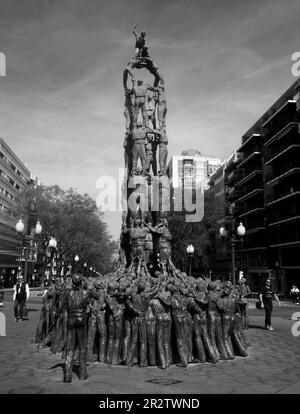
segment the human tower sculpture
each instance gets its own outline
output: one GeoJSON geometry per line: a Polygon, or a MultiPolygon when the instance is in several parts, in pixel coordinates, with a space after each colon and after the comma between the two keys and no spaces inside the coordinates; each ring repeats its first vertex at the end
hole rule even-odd
{"type": "Polygon", "coordinates": [[[166,169],[168,140],[166,123],[167,107],[165,80],[158,66],[153,60],[146,45],[146,32],[138,34],[135,27],[133,32],[136,38],[134,55],[123,71],[123,80],[125,99],[125,133],[124,148],[125,174],[123,186],[123,211],[118,264],[112,273],[95,278],[87,278],[77,273],[55,280],[44,294],[44,302],[36,337],[40,347],[50,344],[52,353],[62,352],[65,359],[64,382],[71,382],[74,356],[79,355],[79,379],[87,379],[86,362],[97,360],[102,363],[147,366],[156,366],[166,370],[172,362],[185,368],[189,363],[216,363],[220,360],[234,359],[236,355],[247,357],[248,342],[245,335],[246,322],[242,318],[245,299],[242,292],[229,281],[211,280],[204,278],[195,279],[176,268],[171,259],[172,236],[168,228],[168,213],[164,207],[169,202],[168,193],[163,191],[167,184],[166,169]],[[136,77],[141,68],[147,69],[154,77],[153,86],[136,77]],[[153,182],[157,185],[159,191],[155,198],[153,182]]]}

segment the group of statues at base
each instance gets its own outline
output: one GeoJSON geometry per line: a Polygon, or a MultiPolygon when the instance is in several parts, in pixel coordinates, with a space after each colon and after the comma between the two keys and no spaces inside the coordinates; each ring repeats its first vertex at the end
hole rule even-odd
{"type": "Polygon", "coordinates": [[[44,294],[40,320],[36,334],[36,340],[40,348],[50,345],[51,353],[63,352],[61,357],[65,359],[64,374],[64,382],[71,382],[74,357],[79,360],[79,379],[87,379],[87,362],[97,361],[108,364],[124,364],[128,366],[138,365],[141,367],[156,366],[166,370],[172,362],[185,368],[189,363],[216,363],[220,360],[234,359],[236,355],[246,357],[248,344],[245,334],[241,309],[244,305],[241,291],[233,286],[231,282],[211,281],[201,278],[195,279],[176,269],[170,260],[165,269],[151,273],[142,262],[139,277],[135,268],[119,267],[115,272],[104,277],[94,278],[85,278],[79,274],[74,274],[66,279],[57,279],[44,294]]]}

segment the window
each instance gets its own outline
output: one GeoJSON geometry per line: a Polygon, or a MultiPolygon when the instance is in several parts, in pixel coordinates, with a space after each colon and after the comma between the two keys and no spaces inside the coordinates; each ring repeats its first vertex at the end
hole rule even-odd
{"type": "Polygon", "coordinates": [[[183,170],[185,175],[187,174],[192,175],[194,170],[193,162],[191,161],[185,161],[183,166],[183,170]]]}
{"type": "Polygon", "coordinates": [[[187,188],[193,187],[194,181],[193,177],[189,176],[185,176],[184,179],[184,187],[189,187],[187,188]]]}

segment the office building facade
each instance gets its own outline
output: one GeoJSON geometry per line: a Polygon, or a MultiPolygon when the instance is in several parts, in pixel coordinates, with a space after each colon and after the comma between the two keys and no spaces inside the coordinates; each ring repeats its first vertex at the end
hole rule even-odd
{"type": "MultiPolygon", "coordinates": [[[[228,163],[223,169],[224,181],[224,214],[223,221],[229,229],[235,227],[242,221],[246,229],[246,234],[242,244],[237,246],[237,271],[242,270],[248,275],[248,280],[252,290],[259,289],[266,278],[271,275],[274,288],[279,292],[287,294],[293,284],[300,285],[300,143],[300,81],[298,80],[271,106],[243,136],[241,144],[237,150],[237,159],[233,162],[228,163]]],[[[223,266],[224,273],[228,268],[228,263],[223,266]]],[[[230,261],[230,250],[225,255],[230,261]]],[[[216,248],[215,257],[220,256],[216,248]]],[[[211,179],[210,188],[214,184],[211,179]]]]}
{"type": "Polygon", "coordinates": [[[0,273],[3,286],[11,286],[16,277],[18,268],[20,264],[19,260],[21,252],[21,248],[20,241],[16,233],[15,226],[18,219],[17,208],[17,200],[21,193],[32,185],[34,181],[31,173],[28,169],[3,139],[0,137],[0,273]]]}

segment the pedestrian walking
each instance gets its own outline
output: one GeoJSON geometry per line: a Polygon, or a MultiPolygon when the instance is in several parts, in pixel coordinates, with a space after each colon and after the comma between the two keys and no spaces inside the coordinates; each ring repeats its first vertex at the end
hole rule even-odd
{"type": "Polygon", "coordinates": [[[265,329],[269,330],[270,331],[274,331],[274,329],[271,324],[271,317],[273,308],[273,304],[272,302],[274,298],[276,299],[279,305],[281,305],[281,304],[277,295],[273,290],[271,286],[271,280],[268,278],[265,282],[265,284],[261,291],[260,296],[260,300],[265,311],[265,329]]]}
{"type": "Polygon", "coordinates": [[[293,302],[294,303],[299,304],[299,300],[300,292],[299,288],[295,285],[293,285],[290,291],[290,295],[293,302]]]}
{"type": "Polygon", "coordinates": [[[28,285],[24,280],[22,275],[20,275],[17,282],[14,286],[13,290],[14,312],[14,314],[16,322],[17,322],[24,319],[24,315],[26,303],[26,300],[28,300],[30,293],[29,287],[28,285]]]}

